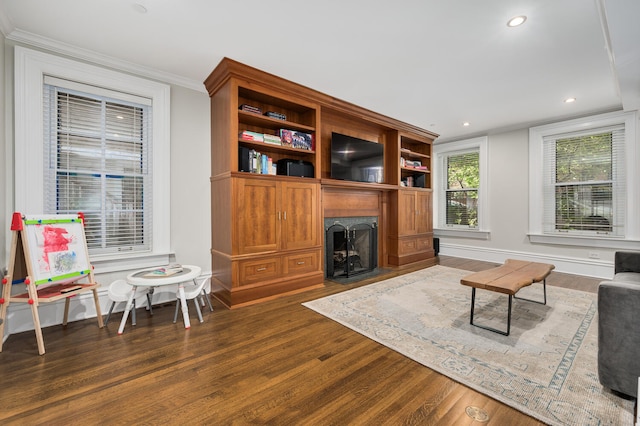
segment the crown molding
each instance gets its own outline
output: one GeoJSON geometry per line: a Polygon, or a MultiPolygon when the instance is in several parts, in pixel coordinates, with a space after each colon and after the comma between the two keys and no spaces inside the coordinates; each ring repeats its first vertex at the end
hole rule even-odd
{"type": "Polygon", "coordinates": [[[41,49],[71,58],[84,61],[92,64],[101,66],[162,82],[183,87],[200,92],[206,93],[206,90],[202,82],[136,64],[98,53],[85,49],[28,32],[16,29],[6,35],[7,40],[24,45],[41,49]]]}

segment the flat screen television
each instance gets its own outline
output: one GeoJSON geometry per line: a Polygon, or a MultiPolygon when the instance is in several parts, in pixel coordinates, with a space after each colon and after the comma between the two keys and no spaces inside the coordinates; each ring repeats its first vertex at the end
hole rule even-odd
{"type": "Polygon", "coordinates": [[[360,182],[368,182],[383,183],[384,145],[377,143],[341,134],[333,132],[331,140],[331,178],[336,179],[360,182]]]}

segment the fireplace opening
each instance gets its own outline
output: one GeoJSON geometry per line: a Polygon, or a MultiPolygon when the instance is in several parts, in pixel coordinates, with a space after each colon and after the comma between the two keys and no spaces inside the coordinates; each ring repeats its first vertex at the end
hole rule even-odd
{"type": "Polygon", "coordinates": [[[326,272],[327,278],[346,278],[375,270],[377,266],[377,224],[374,220],[367,223],[358,223],[346,224],[335,220],[332,225],[326,228],[326,272]]]}

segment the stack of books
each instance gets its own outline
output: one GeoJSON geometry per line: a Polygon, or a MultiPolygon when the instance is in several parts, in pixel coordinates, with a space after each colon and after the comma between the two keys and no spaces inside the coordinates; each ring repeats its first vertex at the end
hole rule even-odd
{"type": "Polygon", "coordinates": [[[163,267],[155,269],[144,275],[146,276],[153,277],[159,277],[170,276],[183,271],[182,265],[178,264],[170,264],[170,265],[163,267]]]}

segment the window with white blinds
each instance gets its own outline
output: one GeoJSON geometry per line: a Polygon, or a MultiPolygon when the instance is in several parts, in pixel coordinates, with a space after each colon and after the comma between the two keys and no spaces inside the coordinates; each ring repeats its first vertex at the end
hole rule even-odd
{"type": "Polygon", "coordinates": [[[44,92],[44,162],[44,213],[62,214],[83,212],[85,217],[85,231],[90,255],[130,252],[144,252],[152,250],[152,241],[151,108],[149,100],[76,83],[45,77],[44,92]]]}
{"type": "Polygon", "coordinates": [[[557,135],[548,135],[543,138],[543,232],[550,234],[562,234],[592,236],[607,236],[611,237],[624,236],[624,217],[626,196],[624,163],[625,131],[624,125],[620,124],[591,130],[557,135]]]}
{"type": "Polygon", "coordinates": [[[446,185],[445,190],[445,211],[446,225],[452,227],[478,228],[478,194],[480,182],[480,171],[479,150],[476,150],[468,152],[448,154],[445,158],[446,185]]]}

